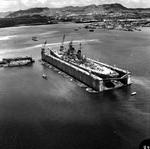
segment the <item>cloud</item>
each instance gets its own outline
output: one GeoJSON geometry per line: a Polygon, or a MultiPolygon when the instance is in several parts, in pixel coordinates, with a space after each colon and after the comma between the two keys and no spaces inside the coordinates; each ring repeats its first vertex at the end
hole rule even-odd
{"type": "Polygon", "coordinates": [[[12,11],[20,9],[24,9],[34,7],[57,7],[70,6],[68,5],[78,6],[76,5],[82,6],[91,4],[95,4],[100,5],[98,4],[115,3],[120,3],[127,7],[150,7],[150,1],[148,0],[1,0],[0,11],[12,11]]]}
{"type": "Polygon", "coordinates": [[[8,10],[6,9],[11,7],[9,6],[14,7],[17,5],[17,1],[15,0],[8,0],[10,1],[6,0],[1,0],[0,9],[0,11],[6,11],[8,10]]]}
{"type": "Polygon", "coordinates": [[[35,6],[41,4],[42,4],[42,5],[47,3],[47,0],[21,0],[21,3],[26,6],[35,6]]]}

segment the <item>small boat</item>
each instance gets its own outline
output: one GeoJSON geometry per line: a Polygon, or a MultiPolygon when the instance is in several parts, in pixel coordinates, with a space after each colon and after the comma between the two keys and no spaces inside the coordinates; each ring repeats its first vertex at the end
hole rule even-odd
{"type": "Polygon", "coordinates": [[[94,32],[94,29],[89,29],[89,32],[94,32]]]}
{"type": "Polygon", "coordinates": [[[5,62],[1,61],[0,62],[0,67],[3,67],[5,64],[5,62]]]}
{"type": "Polygon", "coordinates": [[[135,30],[140,31],[142,30],[138,28],[135,30]]]}
{"type": "Polygon", "coordinates": [[[47,79],[47,75],[45,74],[44,74],[41,76],[45,79],[47,79]]]}
{"type": "Polygon", "coordinates": [[[132,96],[136,95],[136,92],[132,92],[131,95],[132,96]]]}
{"type": "Polygon", "coordinates": [[[73,29],[76,31],[78,31],[78,29],[73,29]]]}
{"type": "Polygon", "coordinates": [[[35,37],[32,37],[33,42],[34,41],[38,41],[37,37],[33,36],[35,37]]]}

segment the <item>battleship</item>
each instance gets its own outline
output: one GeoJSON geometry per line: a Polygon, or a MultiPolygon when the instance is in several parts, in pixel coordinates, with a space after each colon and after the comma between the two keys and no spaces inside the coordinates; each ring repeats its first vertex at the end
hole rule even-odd
{"type": "Polygon", "coordinates": [[[123,87],[126,86],[131,85],[131,74],[129,71],[121,69],[117,67],[106,64],[89,58],[82,54],[82,47],[80,42],[79,47],[77,50],[73,45],[73,43],[74,42],[70,41],[68,49],[65,48],[64,43],[65,36],[64,34],[63,39],[59,49],[51,49],[46,47],[46,41],[43,45],[41,49],[41,57],[42,61],[46,62],[57,68],[76,79],[77,80],[85,84],[91,88],[99,92],[110,90],[123,87]]]}

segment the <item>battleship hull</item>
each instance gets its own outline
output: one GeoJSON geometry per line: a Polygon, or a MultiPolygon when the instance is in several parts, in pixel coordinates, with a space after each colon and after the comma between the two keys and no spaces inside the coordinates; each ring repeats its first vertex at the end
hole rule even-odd
{"type": "Polygon", "coordinates": [[[105,67],[109,68],[113,70],[114,70],[119,73],[119,77],[115,78],[104,78],[99,76],[95,74],[85,70],[77,66],[73,65],[70,63],[61,59],[50,54],[44,53],[46,52],[41,52],[41,59],[46,62],[50,64],[71,76],[76,79],[82,82],[88,86],[92,88],[97,91],[101,92],[107,90],[111,90],[117,88],[118,88],[132,84],[131,83],[131,77],[130,72],[105,64],[101,63],[97,61],[91,60],[97,63],[99,63],[105,67]]]}

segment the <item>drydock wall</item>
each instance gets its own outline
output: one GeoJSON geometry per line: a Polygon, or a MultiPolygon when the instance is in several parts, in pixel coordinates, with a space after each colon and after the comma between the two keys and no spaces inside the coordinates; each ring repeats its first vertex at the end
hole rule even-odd
{"type": "Polygon", "coordinates": [[[92,59],[88,58],[89,60],[104,66],[117,72],[120,74],[120,80],[118,77],[117,81],[118,80],[124,84],[125,85],[130,85],[132,83],[131,80],[131,73],[128,71],[118,68],[117,67],[102,63],[103,62],[99,62],[92,59]]]}
{"type": "Polygon", "coordinates": [[[102,79],[92,74],[90,74],[87,72],[77,67],[73,66],[68,63],[61,60],[55,57],[50,55],[51,56],[44,54],[42,54],[42,60],[47,62],[53,65],[63,71],[80,81],[84,83],[90,87],[97,91],[102,91],[104,90],[103,81],[102,79]]]}

